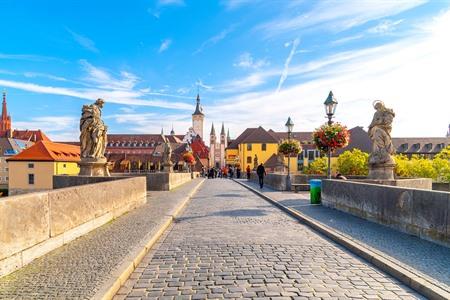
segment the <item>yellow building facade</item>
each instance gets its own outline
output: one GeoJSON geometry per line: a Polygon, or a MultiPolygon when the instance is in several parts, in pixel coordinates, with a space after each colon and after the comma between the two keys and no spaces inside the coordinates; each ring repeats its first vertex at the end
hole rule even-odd
{"type": "Polygon", "coordinates": [[[53,175],[77,175],[79,172],[78,162],[80,161],[80,154],[79,147],[71,145],[56,143],[45,141],[41,141],[26,149],[17,155],[8,159],[9,183],[8,185],[9,195],[33,192],[38,191],[49,190],[53,188],[53,175]]]}
{"type": "MultiPolygon", "coordinates": [[[[232,141],[226,151],[226,164],[235,165],[239,164],[244,171],[249,165],[251,169],[255,169],[255,162],[265,164],[269,159],[278,154],[278,144],[281,139],[272,131],[267,131],[261,127],[256,128],[247,128],[239,137],[232,141]]],[[[298,169],[297,157],[290,157],[290,168],[291,172],[296,172],[298,169]]],[[[284,160],[286,167],[288,164],[288,159],[286,156],[284,160]]]]}

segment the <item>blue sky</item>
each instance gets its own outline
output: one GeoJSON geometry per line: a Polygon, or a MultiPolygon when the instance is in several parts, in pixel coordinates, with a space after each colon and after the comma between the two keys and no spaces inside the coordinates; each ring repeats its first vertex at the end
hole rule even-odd
{"type": "Polygon", "coordinates": [[[80,107],[102,96],[107,102],[103,113],[111,133],[158,133],[163,126],[167,133],[173,125],[178,134],[185,133],[190,125],[196,94],[199,89],[206,116],[205,132],[209,133],[212,121],[219,125],[223,120],[234,138],[247,127],[260,126],[281,131],[288,116],[292,117],[297,131],[311,131],[325,121],[323,103],[329,91],[333,91],[339,102],[335,119],[351,127],[369,125],[373,111],[372,102],[380,98],[397,112],[393,136],[443,136],[450,122],[450,99],[447,92],[450,63],[450,1],[401,0],[395,1],[362,0],[354,1],[261,1],[255,0],[203,1],[199,0],[115,1],[26,1],[2,0],[0,4],[0,30],[2,38],[0,49],[0,87],[7,90],[9,107],[15,128],[43,129],[53,140],[77,140],[80,107]]]}

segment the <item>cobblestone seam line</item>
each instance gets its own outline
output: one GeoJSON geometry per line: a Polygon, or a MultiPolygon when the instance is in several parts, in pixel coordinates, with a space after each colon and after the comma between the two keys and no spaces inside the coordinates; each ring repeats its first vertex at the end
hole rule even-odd
{"type": "Polygon", "coordinates": [[[305,224],[346,248],[355,254],[368,261],[383,271],[394,277],[413,289],[430,299],[445,300],[450,298],[450,293],[419,275],[411,272],[388,258],[374,252],[360,243],[357,243],[349,239],[337,231],[295,210],[281,204],[253,188],[241,182],[233,180],[259,196],[305,224]]]}
{"type": "Polygon", "coordinates": [[[138,247],[131,252],[124,261],[114,272],[111,277],[98,291],[92,299],[97,300],[111,300],[127,280],[153,246],[157,243],[160,238],[187,204],[192,197],[198,190],[205,180],[204,179],[195,186],[193,190],[187,195],[185,199],[168,218],[161,226],[156,233],[151,233],[144,238],[138,247]]]}

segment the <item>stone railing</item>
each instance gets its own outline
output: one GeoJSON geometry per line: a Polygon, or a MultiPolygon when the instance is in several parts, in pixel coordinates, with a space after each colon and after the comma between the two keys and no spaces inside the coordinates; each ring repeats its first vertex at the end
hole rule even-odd
{"type": "Polygon", "coordinates": [[[190,181],[194,177],[198,177],[199,173],[197,172],[192,173],[188,172],[170,172],[172,173],[164,172],[157,172],[153,173],[142,174],[136,173],[114,173],[113,176],[136,177],[145,177],[146,181],[147,191],[169,191],[181,185],[190,181]]]}
{"type": "Polygon", "coordinates": [[[146,202],[146,187],[145,178],[136,177],[113,181],[78,186],[43,192],[32,193],[2,198],[0,202],[0,276],[7,274],[27,264],[36,258],[79,237],[146,202]]]}
{"type": "Polygon", "coordinates": [[[399,230],[443,245],[450,246],[450,193],[429,190],[374,184],[337,180],[322,180],[322,205],[337,209],[365,219],[391,227],[399,230]]]}

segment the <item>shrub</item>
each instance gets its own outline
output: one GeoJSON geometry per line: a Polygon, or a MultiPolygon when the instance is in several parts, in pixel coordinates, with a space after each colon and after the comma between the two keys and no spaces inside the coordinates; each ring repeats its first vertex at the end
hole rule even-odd
{"type": "Polygon", "coordinates": [[[346,175],[368,175],[368,160],[369,154],[362,151],[358,149],[354,149],[351,151],[345,151],[338,157],[337,162],[337,169],[339,173],[346,175]]]}

